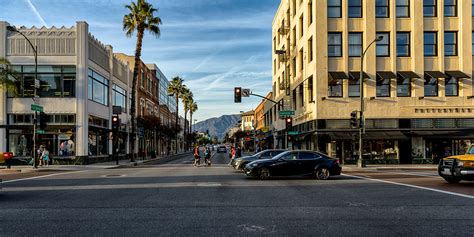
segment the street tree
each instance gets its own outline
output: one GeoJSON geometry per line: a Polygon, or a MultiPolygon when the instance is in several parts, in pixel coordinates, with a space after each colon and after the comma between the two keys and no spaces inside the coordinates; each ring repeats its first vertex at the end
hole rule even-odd
{"type": "Polygon", "coordinates": [[[136,89],[139,73],[139,67],[142,48],[142,43],[145,32],[145,30],[158,38],[161,33],[159,26],[162,22],[160,18],[154,15],[158,10],[145,0],[137,0],[137,2],[131,2],[131,4],[125,6],[130,12],[123,17],[123,29],[126,33],[126,37],[132,37],[135,31],[137,35],[136,40],[135,56],[132,85],[131,106],[130,117],[131,115],[131,127],[132,129],[131,134],[132,138],[131,147],[132,152],[131,161],[135,161],[135,144],[136,124],[135,120],[136,110],[135,106],[136,102],[136,89]]]}
{"type": "Polygon", "coordinates": [[[15,71],[11,69],[10,65],[11,65],[9,61],[8,60],[4,58],[0,58],[0,88],[8,92],[15,94],[17,93],[17,79],[18,75],[15,71]]]}
{"type": "Polygon", "coordinates": [[[189,104],[190,120],[190,132],[192,132],[192,128],[193,114],[198,110],[198,106],[196,102],[194,100],[189,104]]]}
{"type": "MultiPolygon", "coordinates": [[[[175,127],[178,128],[179,116],[178,118],[179,104],[179,99],[181,94],[183,90],[183,84],[184,80],[178,76],[177,76],[173,78],[172,79],[167,89],[169,95],[171,95],[175,96],[176,108],[176,112],[175,116],[176,122],[175,127]]],[[[175,136],[176,138],[176,153],[178,149],[177,136],[177,132],[175,136]]]]}

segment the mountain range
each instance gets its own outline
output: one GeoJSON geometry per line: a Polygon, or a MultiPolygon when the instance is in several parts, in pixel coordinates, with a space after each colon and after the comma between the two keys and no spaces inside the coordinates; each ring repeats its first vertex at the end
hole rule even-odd
{"type": "Polygon", "coordinates": [[[225,135],[228,130],[239,122],[241,118],[239,114],[235,115],[224,115],[220,117],[216,118],[211,118],[197,123],[193,126],[193,130],[196,131],[200,132],[204,132],[208,131],[211,137],[217,136],[219,140],[223,139],[225,135]]]}

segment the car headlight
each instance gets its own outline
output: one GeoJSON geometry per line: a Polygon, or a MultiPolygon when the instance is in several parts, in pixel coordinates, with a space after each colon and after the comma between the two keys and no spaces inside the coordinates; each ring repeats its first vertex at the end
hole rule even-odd
{"type": "Polygon", "coordinates": [[[457,164],[457,166],[461,167],[464,166],[464,161],[458,161],[457,164]]]}

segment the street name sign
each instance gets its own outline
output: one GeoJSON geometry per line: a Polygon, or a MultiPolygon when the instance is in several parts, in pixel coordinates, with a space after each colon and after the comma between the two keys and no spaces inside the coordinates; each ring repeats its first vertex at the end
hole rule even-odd
{"type": "Polygon", "coordinates": [[[290,131],[289,130],[288,135],[298,135],[301,133],[298,131],[290,131]]]}
{"type": "Polygon", "coordinates": [[[31,110],[34,111],[39,112],[43,112],[43,107],[39,105],[33,104],[31,106],[31,110]]]}
{"type": "Polygon", "coordinates": [[[280,117],[287,116],[291,116],[295,115],[295,111],[289,110],[285,110],[283,111],[279,111],[279,115],[280,117]]]}
{"type": "Polygon", "coordinates": [[[45,134],[45,131],[43,130],[37,130],[36,133],[39,134],[45,134]]]}
{"type": "Polygon", "coordinates": [[[242,97],[249,97],[250,95],[250,89],[242,89],[242,97]]]}

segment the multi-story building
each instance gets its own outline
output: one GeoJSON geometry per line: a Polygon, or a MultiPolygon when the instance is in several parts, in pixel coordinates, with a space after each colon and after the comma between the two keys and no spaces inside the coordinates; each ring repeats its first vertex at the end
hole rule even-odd
{"type": "Polygon", "coordinates": [[[254,116],[255,112],[254,110],[250,110],[252,111],[245,112],[241,114],[241,130],[244,131],[253,131],[254,129],[254,116]]]}
{"type": "Polygon", "coordinates": [[[27,158],[31,156],[33,148],[33,113],[30,106],[36,103],[43,107],[46,114],[48,126],[44,130],[44,134],[37,134],[37,145],[43,145],[49,150],[53,160],[69,160],[85,163],[109,159],[112,152],[111,127],[112,105],[120,106],[124,109],[120,116],[122,121],[120,141],[120,154],[130,154],[128,138],[129,118],[127,98],[130,92],[131,74],[126,64],[114,56],[112,46],[103,44],[90,34],[87,22],[78,22],[73,27],[31,28],[21,27],[17,29],[26,36],[37,49],[38,55],[38,72],[39,88],[35,89],[35,67],[33,50],[22,35],[7,30],[8,22],[0,22],[0,58],[6,58],[12,63],[12,69],[18,73],[18,86],[16,95],[3,91],[0,95],[0,150],[12,151],[17,159],[27,158]]]}
{"type": "MultiPolygon", "coordinates": [[[[320,150],[347,160],[357,155],[358,129],[350,126],[350,112],[360,110],[360,83],[363,81],[366,132],[364,136],[364,154],[368,160],[393,160],[408,164],[420,160],[437,160],[442,156],[461,153],[474,137],[474,102],[472,82],[473,34],[473,1],[421,0],[316,0],[282,0],[273,22],[273,81],[273,93],[275,100],[284,101],[284,108],[295,110],[293,124],[301,133],[293,142],[295,148],[302,148],[320,150]],[[360,79],[361,55],[377,37],[384,37],[367,50],[363,64],[364,80],[360,79]]],[[[284,144],[284,125],[276,116],[272,117],[280,144],[284,144]]],[[[274,116],[283,108],[275,105],[271,110],[274,116]]]]}

